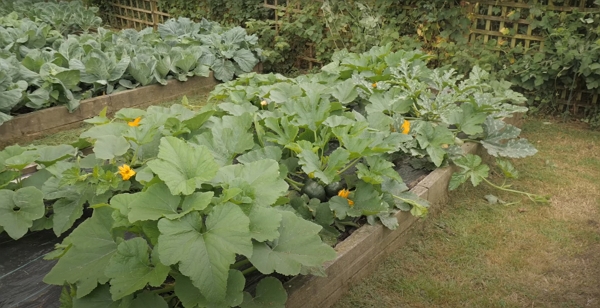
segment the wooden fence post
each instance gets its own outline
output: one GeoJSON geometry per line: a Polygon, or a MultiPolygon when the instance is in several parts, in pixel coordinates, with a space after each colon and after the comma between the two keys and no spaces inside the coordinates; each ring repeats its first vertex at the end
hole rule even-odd
{"type": "Polygon", "coordinates": [[[156,0],[152,0],[151,3],[151,9],[152,21],[153,27],[155,31],[158,29],[158,24],[159,24],[157,12],[158,11],[157,6],[157,2],[156,0]]]}

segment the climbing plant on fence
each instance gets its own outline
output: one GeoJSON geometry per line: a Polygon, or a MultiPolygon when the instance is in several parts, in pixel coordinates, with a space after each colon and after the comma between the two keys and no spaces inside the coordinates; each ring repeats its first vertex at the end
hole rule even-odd
{"type": "Polygon", "coordinates": [[[600,124],[597,101],[599,84],[598,41],[600,10],[596,1],[538,1],[534,3],[515,1],[376,1],[348,1],[326,0],[322,2],[301,2],[302,11],[276,10],[284,17],[277,20],[252,20],[246,23],[249,32],[260,34],[261,43],[270,64],[265,65],[266,70],[285,71],[293,67],[299,57],[318,63],[328,63],[334,50],[345,49],[356,52],[363,52],[371,46],[393,43],[395,49],[412,50],[420,47],[435,58],[430,63],[434,66],[451,66],[462,73],[469,73],[474,66],[483,67],[499,78],[508,79],[522,91],[526,92],[530,105],[535,109],[576,114],[585,117],[593,124],[600,124]],[[311,46],[312,54],[307,57],[303,54],[307,45],[311,46]]]}

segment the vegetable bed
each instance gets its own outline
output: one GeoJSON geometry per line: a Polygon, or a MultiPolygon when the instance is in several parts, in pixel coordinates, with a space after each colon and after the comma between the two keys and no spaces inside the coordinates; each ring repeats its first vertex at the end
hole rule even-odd
{"type": "MultiPolygon", "coordinates": [[[[468,77],[454,75],[453,71],[428,69],[426,63],[428,56],[420,52],[393,51],[386,45],[360,55],[341,51],[321,73],[292,79],[277,75],[246,74],[234,81],[216,86],[210,98],[219,103],[193,110],[189,106],[151,107],[146,110],[124,108],[110,118],[103,114],[87,121],[95,126],[81,135],[81,143],[51,147],[8,147],[0,153],[4,189],[0,190],[0,228],[16,240],[29,231],[51,229],[57,236],[71,233],[45,258],[59,260],[43,281],[64,287],[62,301],[75,307],[87,307],[93,303],[137,307],[151,302],[156,307],[244,307],[284,307],[289,298],[282,282],[295,275],[325,275],[324,265],[338,257],[354,259],[356,252],[344,254],[368,229],[380,230],[367,237],[367,243],[387,234],[380,247],[393,242],[418,217],[425,216],[430,205],[426,198],[456,187],[468,180],[476,185],[485,180],[490,170],[479,156],[463,152],[464,143],[478,143],[497,159],[499,166],[508,177],[514,168],[507,159],[533,155],[536,150],[524,139],[518,137],[520,130],[502,120],[526,109],[510,103],[523,103],[523,96],[510,90],[507,82],[491,80],[483,70],[475,67],[468,77]],[[428,180],[410,191],[393,162],[400,160],[431,169],[446,167],[451,161],[459,167],[459,172],[442,171],[447,181],[428,184],[428,180]],[[353,233],[338,249],[332,249],[340,237],[363,222],[370,224],[353,233]],[[41,169],[26,179],[20,178],[20,171],[34,161],[41,169]],[[93,154],[83,155],[77,149],[84,143],[93,143],[93,154]],[[74,224],[85,211],[94,213],[75,228],[74,224]]],[[[342,292],[343,279],[332,283],[332,292],[342,292]]],[[[330,275],[344,266],[329,266],[330,275]]],[[[355,259],[360,268],[369,258],[355,259]]],[[[367,255],[381,253],[372,249],[367,255]]]]}
{"type": "MultiPolygon", "coordinates": [[[[288,299],[285,306],[289,308],[312,307],[321,307],[326,308],[332,305],[356,282],[368,275],[386,255],[402,247],[411,236],[416,227],[420,225],[420,219],[405,212],[398,212],[396,216],[399,226],[396,230],[390,230],[381,225],[365,225],[356,230],[346,239],[335,247],[337,254],[336,259],[325,264],[324,269],[327,277],[307,276],[299,276],[284,284],[288,294],[288,299]]],[[[422,180],[410,191],[432,204],[432,210],[446,202],[448,185],[452,172],[450,167],[437,169],[422,180]]],[[[465,153],[473,153],[476,148],[472,144],[463,146],[465,153]]]]}
{"type": "MultiPolygon", "coordinates": [[[[98,27],[100,22],[94,14],[98,8],[85,8],[80,1],[67,2],[32,3],[32,11],[16,11],[0,18],[0,124],[11,119],[12,115],[17,115],[62,104],[72,113],[78,108],[81,100],[157,83],[166,85],[170,79],[185,81],[194,76],[208,77],[211,72],[217,80],[228,81],[238,75],[252,71],[259,61],[262,52],[256,46],[258,38],[247,34],[243,28],[237,27],[229,29],[221,27],[218,23],[203,20],[197,24],[186,18],[172,19],[158,26],[158,31],[148,28],[141,31],[126,29],[118,32],[98,27]]],[[[12,7],[10,2],[0,4],[0,11],[12,7]]]]}

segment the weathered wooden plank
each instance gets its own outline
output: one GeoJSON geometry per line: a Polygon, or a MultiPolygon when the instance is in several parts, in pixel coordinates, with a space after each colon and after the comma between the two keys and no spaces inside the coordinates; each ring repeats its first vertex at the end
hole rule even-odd
{"type": "Polygon", "coordinates": [[[471,29],[471,32],[474,33],[481,34],[489,36],[490,35],[501,37],[529,40],[536,41],[544,41],[544,38],[531,35],[524,35],[520,34],[510,35],[505,35],[498,31],[488,30],[475,29],[471,29]]]}
{"type": "MultiPolygon", "coordinates": [[[[483,19],[495,21],[504,22],[514,23],[525,24],[531,24],[531,21],[530,21],[526,19],[522,19],[512,20],[508,18],[500,16],[491,16],[478,14],[474,14],[473,17],[479,19],[483,19]]],[[[503,10],[506,10],[506,7],[503,7],[503,10]]]]}

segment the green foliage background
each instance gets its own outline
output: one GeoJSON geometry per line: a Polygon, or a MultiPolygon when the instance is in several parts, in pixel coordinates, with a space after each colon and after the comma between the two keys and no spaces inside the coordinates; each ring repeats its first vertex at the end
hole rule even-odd
{"type": "MultiPolygon", "coordinates": [[[[273,10],[264,9],[262,0],[201,1],[187,0],[159,0],[159,7],[175,16],[183,16],[199,19],[203,17],[227,24],[245,26],[249,32],[259,35],[261,46],[267,59],[264,65],[265,71],[292,74],[303,68],[298,66],[297,58],[306,53],[306,43],[314,44],[314,59],[323,63],[329,62],[334,51],[345,48],[353,52],[364,52],[372,47],[393,43],[395,49],[411,50],[421,48],[434,56],[431,66],[450,66],[459,72],[468,74],[475,65],[490,71],[499,78],[503,78],[519,86],[519,90],[527,94],[530,107],[548,112],[568,114],[574,95],[582,90],[597,90],[600,86],[600,47],[598,39],[600,14],[596,12],[553,12],[544,0],[527,10],[516,11],[509,15],[511,20],[524,19],[532,23],[535,32],[546,38],[543,51],[539,52],[535,43],[528,49],[521,47],[512,48],[493,39],[485,43],[479,40],[468,42],[468,36],[473,20],[467,11],[467,1],[437,0],[428,1],[408,0],[397,1],[377,0],[327,0],[323,2],[300,0],[289,1],[291,7],[302,7],[302,13],[286,13],[280,10],[276,23],[273,10]],[[558,103],[558,93],[565,87],[568,91],[566,107],[558,103]]],[[[600,125],[599,106],[593,106],[584,110],[583,114],[592,124],[600,125]]],[[[598,8],[598,1],[587,0],[586,9],[598,8]]],[[[107,0],[89,0],[91,4],[103,7],[107,0]]],[[[554,0],[554,6],[569,5],[569,1],[554,0]]],[[[487,5],[481,5],[479,14],[486,14],[487,5]]],[[[507,37],[517,34],[512,30],[507,37]]]]}

